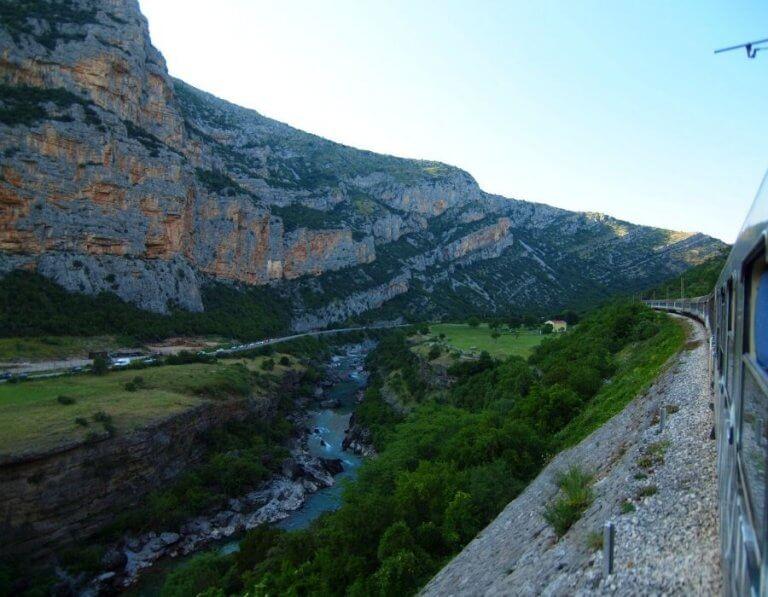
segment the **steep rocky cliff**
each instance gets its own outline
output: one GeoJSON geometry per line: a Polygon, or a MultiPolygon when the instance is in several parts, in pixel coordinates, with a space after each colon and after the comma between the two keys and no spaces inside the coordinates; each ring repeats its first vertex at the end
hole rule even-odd
{"type": "MultiPolygon", "coordinates": [[[[115,519],[115,513],[129,509],[139,503],[149,491],[159,488],[198,462],[204,454],[204,434],[233,421],[241,421],[252,413],[253,405],[244,400],[229,400],[208,403],[134,432],[93,443],[78,443],[43,453],[0,459],[0,497],[2,502],[0,527],[4,540],[0,546],[0,559],[9,555],[32,554],[39,558],[47,556],[64,546],[90,537],[115,519]]],[[[268,420],[270,407],[260,407],[257,415],[268,420]]]]}
{"type": "Polygon", "coordinates": [[[0,0],[0,274],[19,268],[34,270],[76,293],[110,292],[145,309],[163,313],[173,306],[195,311],[204,310],[202,287],[210,282],[276,286],[294,311],[294,328],[321,326],[378,308],[388,314],[417,313],[422,317],[452,313],[555,307],[649,286],[711,256],[722,244],[708,237],[632,225],[603,215],[576,213],[484,193],[468,173],[442,163],[402,159],[351,148],[311,135],[211,96],[169,76],[162,56],[150,43],[147,24],[135,0],[0,0]]]}

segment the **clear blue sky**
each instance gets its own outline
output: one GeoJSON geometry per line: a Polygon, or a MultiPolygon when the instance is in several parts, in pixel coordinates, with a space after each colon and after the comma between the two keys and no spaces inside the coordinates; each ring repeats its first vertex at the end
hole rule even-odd
{"type": "Polygon", "coordinates": [[[165,55],[171,73],[202,89],[302,129],[351,145],[401,156],[439,160],[467,169],[487,191],[577,210],[598,211],[637,223],[704,232],[732,242],[768,164],[768,120],[765,105],[768,88],[768,51],[749,61],[742,52],[714,56],[714,48],[768,37],[768,2],[735,0],[549,1],[319,0],[140,0],[155,44],[165,55]]]}

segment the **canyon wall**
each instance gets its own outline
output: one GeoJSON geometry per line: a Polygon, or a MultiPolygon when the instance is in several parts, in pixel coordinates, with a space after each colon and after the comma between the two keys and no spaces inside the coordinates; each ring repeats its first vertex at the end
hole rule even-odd
{"type": "Polygon", "coordinates": [[[95,441],[61,447],[42,454],[7,457],[0,462],[0,559],[5,556],[43,558],[56,553],[65,547],[89,538],[114,521],[118,515],[137,505],[148,492],[162,487],[200,460],[204,453],[204,437],[211,430],[252,415],[268,420],[275,410],[271,400],[257,401],[242,399],[210,401],[185,412],[136,431],[95,441]]]}
{"type": "Polygon", "coordinates": [[[352,148],[314,136],[217,98],[170,77],[161,53],[151,44],[147,23],[136,0],[33,0],[21,11],[8,11],[0,25],[0,275],[16,269],[36,271],[75,293],[111,292],[144,309],[164,313],[175,307],[193,311],[205,310],[203,287],[211,282],[276,286],[290,305],[299,328],[379,308],[398,296],[401,311],[422,317],[465,312],[468,305],[491,312],[568,304],[595,287],[604,295],[650,284],[673,275],[717,252],[723,244],[709,237],[636,226],[597,214],[582,214],[486,194],[466,171],[437,162],[397,158],[352,148]],[[529,263],[514,249],[519,240],[550,274],[510,275],[529,263]],[[454,298],[439,305],[427,300],[435,289],[454,298]],[[320,306],[306,303],[307,290],[324,297],[320,306]],[[343,271],[353,283],[340,285],[333,273],[343,271]],[[404,286],[401,281],[413,277],[416,283],[404,286]],[[522,281],[532,288],[519,293],[522,281]]]}

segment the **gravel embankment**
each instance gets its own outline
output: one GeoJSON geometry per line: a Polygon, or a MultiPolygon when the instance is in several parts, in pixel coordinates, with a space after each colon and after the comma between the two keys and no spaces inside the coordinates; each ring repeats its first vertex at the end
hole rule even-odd
{"type": "Polygon", "coordinates": [[[575,595],[719,594],[721,586],[719,559],[715,441],[710,440],[712,418],[705,330],[697,323],[690,322],[689,343],[645,394],[575,447],[558,455],[520,496],[516,499],[424,588],[424,595],[575,595]],[[541,515],[545,505],[557,495],[555,475],[575,464],[595,475],[595,500],[577,523],[559,541],[541,515]],[[590,546],[590,536],[600,531],[608,519],[616,525],[615,573],[603,579],[601,552],[590,546]],[[659,430],[659,411],[663,408],[668,412],[664,431],[659,430]]]}

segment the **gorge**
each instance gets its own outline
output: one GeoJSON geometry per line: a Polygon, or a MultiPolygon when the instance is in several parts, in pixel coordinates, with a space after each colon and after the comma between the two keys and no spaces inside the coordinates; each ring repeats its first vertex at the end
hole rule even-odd
{"type": "MultiPolygon", "coordinates": [[[[279,374],[260,397],[230,397],[204,400],[199,406],[156,418],[153,423],[130,433],[117,418],[116,430],[102,437],[55,445],[48,451],[5,453],[0,461],[0,494],[3,500],[3,544],[0,550],[0,563],[23,555],[40,566],[55,560],[63,563],[56,586],[72,593],[108,592],[132,586],[150,572],[149,587],[162,583],[163,576],[196,553],[216,545],[228,552],[236,548],[245,531],[270,523],[286,529],[304,528],[321,513],[340,506],[343,479],[353,479],[362,460],[352,449],[346,449],[345,434],[367,378],[362,361],[374,342],[340,346],[325,364],[313,361],[323,373],[311,383],[298,367],[279,374]],[[236,483],[223,497],[208,497],[195,487],[194,475],[211,476],[218,486],[236,483]],[[75,554],[80,560],[96,550],[98,567],[64,573],[75,554]],[[255,486],[248,467],[267,467],[255,486]],[[247,445],[261,446],[265,440],[274,447],[254,452],[247,445]],[[180,504],[171,499],[174,494],[183,496],[180,504]],[[233,455],[238,461],[226,464],[233,455]],[[234,441],[238,435],[247,441],[234,441]]],[[[177,374],[189,376],[182,365],[177,374]]],[[[261,376],[253,382],[263,385],[261,376]]]]}
{"type": "MultiPolygon", "coordinates": [[[[0,0],[0,537],[0,595],[251,595],[403,595],[455,584],[450,563],[517,498],[525,529],[551,556],[568,544],[593,567],[595,512],[578,522],[600,490],[601,461],[626,457],[622,430],[609,431],[640,403],[655,378],[699,346],[695,331],[637,301],[641,292],[669,294],[684,273],[696,288],[711,289],[728,246],[705,234],[641,226],[598,213],[571,211],[485,192],[467,171],[441,162],[384,155],[336,143],[241,107],[171,76],[137,0],[0,0]],[[549,462],[567,460],[570,469],[550,470],[549,462]]],[[[609,507],[626,514],[643,505],[667,448],[647,430],[689,404],[679,399],[666,410],[661,384],[633,430],[650,436],[628,454],[609,507]],[[628,497],[620,479],[632,466],[635,493],[628,497]]],[[[512,574],[496,565],[487,578],[512,574]]],[[[490,559],[480,551],[478,570],[490,559]]]]}

